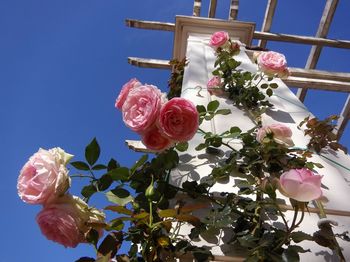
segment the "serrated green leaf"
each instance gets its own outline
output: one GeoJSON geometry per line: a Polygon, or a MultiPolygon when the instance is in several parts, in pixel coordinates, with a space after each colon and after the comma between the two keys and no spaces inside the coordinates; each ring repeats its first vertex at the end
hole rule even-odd
{"type": "Polygon", "coordinates": [[[188,142],[179,142],[181,143],[177,143],[175,148],[179,151],[181,152],[185,152],[188,148],[189,145],[188,142]]]}
{"type": "Polygon", "coordinates": [[[220,109],[215,112],[216,116],[218,114],[224,115],[227,115],[231,113],[231,110],[229,109],[220,109]]]}
{"type": "Polygon", "coordinates": [[[108,200],[113,203],[123,206],[124,206],[130,202],[133,201],[133,197],[131,196],[129,196],[125,198],[121,198],[115,195],[113,192],[110,191],[105,194],[108,200]]]}
{"type": "Polygon", "coordinates": [[[105,174],[98,179],[97,183],[99,191],[104,191],[108,189],[112,183],[113,181],[109,174],[107,174],[109,173],[105,174]]]}
{"type": "Polygon", "coordinates": [[[129,176],[129,169],[125,167],[118,167],[120,168],[116,168],[108,172],[108,173],[112,179],[112,180],[117,181],[124,181],[128,180],[129,176]]]}
{"type": "Polygon", "coordinates": [[[89,165],[84,162],[80,161],[77,161],[69,163],[75,168],[79,170],[90,170],[90,169],[89,165]]]}
{"type": "Polygon", "coordinates": [[[290,236],[295,243],[298,243],[305,240],[313,241],[313,237],[310,235],[301,231],[296,231],[298,232],[292,232],[290,236]]]}
{"type": "Polygon", "coordinates": [[[131,174],[132,174],[140,167],[148,160],[148,155],[146,154],[144,155],[132,166],[130,170],[131,174]]]}
{"type": "Polygon", "coordinates": [[[96,139],[95,137],[85,149],[85,157],[87,161],[91,166],[95,164],[99,157],[100,153],[100,148],[98,143],[96,139]]]}
{"type": "Polygon", "coordinates": [[[210,101],[207,106],[207,111],[211,112],[215,112],[219,106],[219,101],[215,100],[211,101],[210,101]]]}
{"type": "Polygon", "coordinates": [[[201,105],[198,105],[196,106],[198,113],[206,113],[206,109],[205,106],[201,105]]]}
{"type": "Polygon", "coordinates": [[[94,166],[93,165],[92,170],[100,170],[107,169],[107,166],[100,164],[98,164],[94,166]]]}

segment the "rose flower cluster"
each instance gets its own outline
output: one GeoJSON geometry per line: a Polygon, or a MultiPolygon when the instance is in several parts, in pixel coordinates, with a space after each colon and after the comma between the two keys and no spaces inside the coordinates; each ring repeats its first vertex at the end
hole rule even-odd
{"type": "Polygon", "coordinates": [[[104,221],[105,217],[104,213],[94,208],[89,207],[85,202],[78,197],[68,194],[67,191],[70,186],[70,179],[66,165],[73,156],[67,153],[59,147],[47,150],[41,149],[28,159],[30,160],[24,166],[20,172],[17,186],[18,194],[23,201],[29,204],[40,204],[44,206],[37,216],[36,219],[41,231],[48,239],[61,244],[66,247],[76,247],[79,243],[86,242],[85,236],[91,228],[88,223],[99,223],[104,221]]]}
{"type": "MultiPolygon", "coordinates": [[[[278,188],[281,193],[286,196],[301,202],[307,202],[318,199],[322,196],[321,183],[322,176],[316,174],[310,170],[306,168],[301,168],[299,169],[291,169],[283,173],[280,177],[278,183],[278,188]]],[[[291,138],[292,136],[292,130],[288,126],[278,123],[269,125],[265,126],[258,129],[256,136],[257,141],[263,145],[269,143],[273,141],[282,146],[286,147],[295,146],[291,138]]]]}
{"type": "Polygon", "coordinates": [[[129,81],[123,86],[115,104],[116,108],[122,111],[123,120],[126,126],[141,136],[143,144],[149,149],[155,152],[160,152],[174,146],[175,143],[189,141],[197,131],[199,123],[199,116],[195,106],[192,102],[184,98],[174,98],[168,101],[165,95],[155,86],[146,84],[142,84],[135,78],[129,81]]]}

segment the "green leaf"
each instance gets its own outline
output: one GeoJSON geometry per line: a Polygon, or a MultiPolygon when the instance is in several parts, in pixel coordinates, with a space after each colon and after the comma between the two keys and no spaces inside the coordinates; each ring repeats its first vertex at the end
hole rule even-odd
{"type": "Polygon", "coordinates": [[[146,154],[144,155],[131,167],[130,172],[132,174],[140,167],[148,160],[148,155],[146,154]]]}
{"type": "Polygon", "coordinates": [[[90,229],[88,233],[86,234],[86,238],[87,242],[91,243],[96,247],[97,247],[97,243],[99,238],[99,234],[97,230],[93,229],[90,229]]]}
{"type": "Polygon", "coordinates": [[[176,147],[175,147],[178,151],[183,152],[185,152],[188,148],[188,144],[189,146],[188,142],[179,142],[181,143],[177,143],[176,147]]]}
{"type": "Polygon", "coordinates": [[[80,161],[77,161],[69,163],[75,168],[79,170],[90,170],[90,167],[84,162],[80,161]]]}
{"type": "Polygon", "coordinates": [[[98,179],[97,183],[99,191],[103,191],[109,188],[113,181],[109,174],[108,173],[102,176],[98,179]]]}
{"type": "Polygon", "coordinates": [[[227,115],[231,113],[231,110],[229,109],[220,109],[215,112],[216,116],[218,114],[224,115],[227,115]]]}
{"type": "Polygon", "coordinates": [[[95,137],[85,149],[85,157],[87,161],[91,166],[95,164],[99,157],[100,153],[100,148],[98,143],[96,139],[95,137]]]}
{"type": "Polygon", "coordinates": [[[117,196],[111,191],[110,191],[105,194],[108,200],[111,202],[119,205],[124,206],[130,202],[133,201],[133,197],[132,196],[124,197],[126,198],[121,198],[117,196]]]}
{"type": "Polygon", "coordinates": [[[120,198],[125,198],[129,196],[130,196],[130,192],[127,190],[123,188],[119,187],[117,188],[116,188],[110,191],[113,193],[113,194],[120,198]]]}
{"type": "Polygon", "coordinates": [[[111,221],[111,226],[110,224],[111,229],[116,230],[114,231],[119,231],[123,230],[124,226],[124,224],[123,220],[118,219],[114,219],[116,220],[111,221]]]}
{"type": "Polygon", "coordinates": [[[271,83],[269,86],[273,89],[274,89],[278,88],[278,84],[276,83],[271,83]]]}
{"type": "Polygon", "coordinates": [[[81,191],[82,196],[83,196],[88,199],[95,193],[97,192],[97,190],[95,186],[93,185],[89,185],[84,187],[83,187],[81,191]]]}
{"type": "Polygon", "coordinates": [[[107,171],[110,171],[116,168],[120,167],[119,163],[115,160],[116,159],[111,158],[108,164],[107,171]]]}
{"type": "Polygon", "coordinates": [[[219,106],[219,101],[215,100],[211,101],[210,101],[207,106],[207,111],[211,112],[215,112],[219,106]]]}
{"type": "Polygon", "coordinates": [[[77,260],[74,262],[95,262],[95,259],[94,258],[86,257],[82,257],[77,260]]]}
{"type": "Polygon", "coordinates": [[[118,167],[120,168],[116,168],[108,172],[108,173],[112,179],[112,180],[117,181],[124,181],[128,180],[129,176],[129,169],[125,167],[118,167]]]}
{"type": "Polygon", "coordinates": [[[268,86],[269,85],[265,83],[260,86],[262,89],[266,89],[268,86]]]}
{"type": "Polygon", "coordinates": [[[198,105],[196,106],[198,113],[206,113],[206,109],[205,106],[201,105],[198,105]]]}
{"type": "Polygon", "coordinates": [[[122,243],[123,239],[123,233],[121,232],[113,232],[109,234],[105,237],[105,238],[100,245],[98,249],[98,253],[103,255],[104,256],[110,255],[110,257],[114,257],[119,249],[122,243]]]}
{"type": "Polygon", "coordinates": [[[242,132],[240,128],[235,126],[236,127],[231,127],[230,129],[230,133],[239,133],[240,134],[242,132]]]}
{"type": "Polygon", "coordinates": [[[119,213],[119,214],[132,215],[133,213],[132,211],[128,209],[123,206],[117,206],[111,205],[106,207],[103,209],[108,210],[119,213]]]}
{"type": "Polygon", "coordinates": [[[204,143],[202,143],[198,145],[195,149],[197,151],[199,151],[207,147],[208,146],[204,143]]]}
{"type": "Polygon", "coordinates": [[[266,93],[270,98],[273,94],[273,93],[272,89],[268,88],[266,91],[266,93]]]}
{"type": "Polygon", "coordinates": [[[93,165],[92,170],[100,170],[107,169],[107,166],[100,164],[98,164],[94,166],[93,165]]]}
{"type": "Polygon", "coordinates": [[[166,217],[175,217],[177,213],[177,210],[175,209],[167,209],[163,210],[159,210],[158,213],[159,217],[163,218],[166,217]]]}
{"type": "Polygon", "coordinates": [[[298,232],[292,232],[290,236],[295,243],[298,243],[304,240],[306,240],[313,241],[313,237],[312,236],[301,231],[296,231],[298,232]]]}

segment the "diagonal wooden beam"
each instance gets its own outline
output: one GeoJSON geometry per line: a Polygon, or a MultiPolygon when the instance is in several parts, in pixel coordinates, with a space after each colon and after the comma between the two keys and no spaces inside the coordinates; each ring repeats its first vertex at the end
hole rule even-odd
{"type": "MultiPolygon", "coordinates": [[[[276,7],[277,3],[277,0],[268,0],[267,6],[266,8],[265,15],[261,31],[265,32],[269,32],[271,28],[272,22],[276,7]]],[[[267,41],[265,40],[259,40],[259,41],[258,45],[263,48],[265,48],[267,43],[267,41]]]]}
{"type": "Polygon", "coordinates": [[[193,12],[193,16],[199,17],[200,16],[201,8],[201,0],[194,0],[193,12]]]}
{"type": "Polygon", "coordinates": [[[217,1],[218,0],[210,0],[209,10],[208,13],[208,17],[210,18],[214,18],[216,13],[217,1]]]}
{"type": "Polygon", "coordinates": [[[239,4],[239,0],[231,0],[229,15],[228,21],[229,20],[236,20],[238,15],[239,4]]]}
{"type": "Polygon", "coordinates": [[[144,58],[132,57],[128,57],[128,63],[135,66],[140,67],[146,68],[165,69],[171,70],[172,68],[172,66],[168,63],[171,61],[167,60],[153,59],[144,58]]]}
{"type": "MultiPolygon", "coordinates": [[[[327,0],[321,19],[316,36],[316,37],[325,38],[327,35],[332,21],[335,13],[338,2],[338,0],[327,0]]],[[[312,46],[306,63],[305,68],[309,69],[313,69],[316,68],[316,65],[320,56],[322,50],[322,46],[312,46]]],[[[297,97],[298,97],[300,101],[304,101],[307,93],[307,89],[299,89],[297,93],[297,97]]]]}
{"type": "Polygon", "coordinates": [[[350,93],[345,103],[339,118],[337,122],[337,128],[336,126],[337,133],[337,137],[338,141],[339,141],[345,129],[350,117],[350,93]]]}
{"type": "MultiPolygon", "coordinates": [[[[280,34],[268,32],[255,31],[253,37],[254,39],[284,42],[312,45],[323,46],[327,46],[337,48],[350,49],[350,40],[339,40],[323,38],[296,35],[286,34],[280,34]]],[[[158,22],[137,20],[131,19],[126,19],[126,25],[131,27],[145,29],[156,30],[175,31],[175,24],[173,23],[158,22]]]]}

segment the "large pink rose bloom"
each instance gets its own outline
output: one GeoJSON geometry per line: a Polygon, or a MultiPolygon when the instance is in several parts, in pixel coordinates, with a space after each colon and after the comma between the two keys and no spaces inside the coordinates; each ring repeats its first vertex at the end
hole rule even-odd
{"type": "Polygon", "coordinates": [[[289,75],[289,72],[287,67],[287,63],[286,59],[284,55],[276,52],[270,51],[266,52],[262,52],[258,55],[257,60],[257,64],[258,64],[261,71],[268,75],[272,76],[276,75],[279,77],[285,77],[289,75]]]}
{"type": "Polygon", "coordinates": [[[90,229],[87,223],[89,222],[96,223],[102,223],[106,216],[100,211],[94,208],[89,207],[86,203],[76,196],[64,195],[63,197],[56,199],[56,201],[44,206],[43,210],[37,215],[36,219],[43,235],[45,235],[48,239],[61,244],[66,247],[75,247],[80,243],[85,242],[85,235],[90,229]]]}
{"type": "Polygon", "coordinates": [[[156,126],[154,126],[154,127],[144,134],[143,133],[142,140],[143,144],[149,149],[150,149],[157,152],[165,151],[163,150],[170,148],[173,144],[173,142],[168,138],[164,136],[156,126]]]}
{"type": "Polygon", "coordinates": [[[115,107],[120,110],[121,110],[124,103],[130,91],[134,88],[141,85],[141,84],[136,78],[132,78],[134,79],[131,79],[125,84],[123,86],[117,99],[116,98],[115,107]]]}
{"type": "Polygon", "coordinates": [[[218,76],[214,76],[209,80],[207,84],[207,88],[208,92],[212,95],[216,95],[219,96],[224,94],[225,92],[222,87],[222,85],[221,78],[218,76]]]}
{"type": "Polygon", "coordinates": [[[224,45],[228,42],[229,38],[229,36],[227,32],[223,31],[218,31],[213,34],[210,39],[209,44],[211,46],[214,48],[222,47],[224,45]]]}
{"type": "Polygon", "coordinates": [[[192,102],[184,98],[173,98],[165,104],[161,108],[159,120],[159,126],[165,135],[168,136],[171,140],[178,141],[187,141],[191,139],[197,131],[199,122],[199,116],[195,106],[192,102]]]}
{"type": "Polygon", "coordinates": [[[152,127],[158,117],[162,102],[162,95],[160,90],[156,87],[152,85],[142,85],[138,86],[131,90],[122,108],[123,118],[124,123],[132,130],[140,134],[144,133],[151,127],[152,127]]]}
{"type": "Polygon", "coordinates": [[[294,146],[294,144],[291,138],[292,136],[292,131],[288,126],[281,124],[272,124],[270,125],[261,127],[258,131],[256,137],[257,141],[261,143],[262,143],[267,134],[268,134],[272,133],[274,141],[280,144],[287,146],[294,146]]]}
{"type": "Polygon", "coordinates": [[[280,180],[280,189],[281,193],[288,197],[289,197],[298,201],[305,202],[311,201],[317,199],[322,196],[321,183],[322,176],[316,175],[310,170],[306,168],[300,169],[293,169],[286,172],[281,175],[280,180]]]}
{"type": "Polygon", "coordinates": [[[54,148],[49,150],[39,149],[39,151],[32,156],[22,169],[19,176],[17,186],[19,196],[24,202],[32,204],[42,204],[51,201],[59,196],[64,194],[70,185],[70,180],[66,166],[67,163],[72,156],[66,153],[60,148],[54,148]]]}

